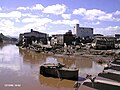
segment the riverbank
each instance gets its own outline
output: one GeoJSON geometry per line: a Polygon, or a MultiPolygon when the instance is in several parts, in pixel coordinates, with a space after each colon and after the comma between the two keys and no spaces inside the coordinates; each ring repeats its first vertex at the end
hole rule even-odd
{"type": "Polygon", "coordinates": [[[57,57],[68,57],[72,58],[85,59],[91,60],[102,63],[108,63],[110,61],[114,60],[114,59],[119,57],[120,55],[120,51],[119,49],[103,50],[96,50],[91,48],[74,46],[67,48],[67,49],[63,47],[55,47],[48,50],[49,49],[41,48],[39,49],[33,46],[29,47],[25,47],[27,48],[19,47],[22,49],[28,49],[28,50],[42,54],[51,55],[49,56],[53,55],[57,57]],[[40,50],[42,51],[37,51],[40,50]]]}

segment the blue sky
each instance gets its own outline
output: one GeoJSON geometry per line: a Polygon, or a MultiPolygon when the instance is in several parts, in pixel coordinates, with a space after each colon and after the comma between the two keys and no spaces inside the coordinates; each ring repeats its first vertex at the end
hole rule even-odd
{"type": "Polygon", "coordinates": [[[66,31],[71,30],[72,30],[74,34],[75,32],[73,29],[74,25],[76,24],[80,24],[81,27],[90,27],[94,28],[94,33],[98,33],[106,35],[113,35],[116,33],[120,33],[120,0],[18,0],[0,0],[0,33],[11,36],[18,36],[19,34],[20,33],[29,32],[31,28],[37,31],[44,32],[50,34],[50,35],[59,33],[64,34],[66,31]]]}

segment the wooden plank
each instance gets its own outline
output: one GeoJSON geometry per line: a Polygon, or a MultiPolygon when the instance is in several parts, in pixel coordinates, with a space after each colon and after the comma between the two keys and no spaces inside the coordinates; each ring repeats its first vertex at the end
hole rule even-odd
{"type": "Polygon", "coordinates": [[[119,74],[120,76],[120,71],[113,70],[111,69],[107,69],[109,70],[105,70],[104,69],[105,73],[110,72],[110,73],[119,74]]]}
{"type": "Polygon", "coordinates": [[[95,80],[95,82],[98,82],[108,84],[118,86],[120,86],[120,83],[118,82],[111,81],[101,80],[95,80]]]}

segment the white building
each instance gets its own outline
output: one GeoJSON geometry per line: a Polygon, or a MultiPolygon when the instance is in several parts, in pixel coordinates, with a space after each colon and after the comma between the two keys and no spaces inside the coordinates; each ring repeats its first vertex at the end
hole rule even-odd
{"type": "Polygon", "coordinates": [[[64,43],[64,35],[62,34],[55,34],[57,35],[52,35],[51,41],[51,45],[56,45],[54,44],[63,45],[64,43]]]}
{"type": "Polygon", "coordinates": [[[89,38],[93,37],[93,28],[81,27],[79,27],[79,24],[76,24],[74,28],[75,32],[76,32],[76,36],[82,38],[84,38],[89,37],[89,38]]]}

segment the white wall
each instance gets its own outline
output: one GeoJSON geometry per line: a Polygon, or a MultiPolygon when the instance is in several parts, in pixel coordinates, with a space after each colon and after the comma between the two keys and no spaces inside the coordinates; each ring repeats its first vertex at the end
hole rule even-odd
{"type": "Polygon", "coordinates": [[[81,38],[86,37],[93,37],[93,28],[80,27],[79,28],[79,24],[76,24],[74,30],[75,28],[76,34],[76,36],[81,38]]]}

